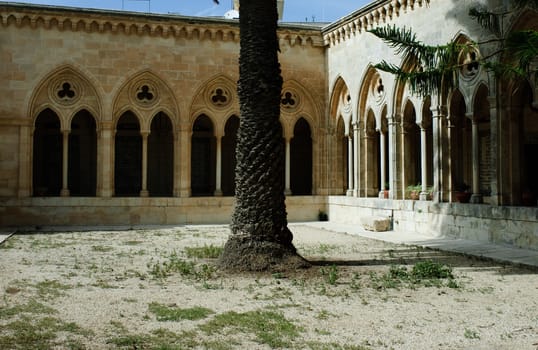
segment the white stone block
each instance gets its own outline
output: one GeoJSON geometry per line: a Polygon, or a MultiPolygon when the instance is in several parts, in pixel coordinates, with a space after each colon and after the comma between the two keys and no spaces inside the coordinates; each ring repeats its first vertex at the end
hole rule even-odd
{"type": "Polygon", "coordinates": [[[361,222],[364,229],[371,231],[379,232],[388,231],[390,230],[390,222],[391,222],[390,218],[375,216],[366,216],[361,218],[361,222]]]}

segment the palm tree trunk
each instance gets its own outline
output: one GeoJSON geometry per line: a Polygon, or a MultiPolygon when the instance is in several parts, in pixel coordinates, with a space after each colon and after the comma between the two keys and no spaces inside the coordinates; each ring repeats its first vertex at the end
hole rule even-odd
{"type": "Polygon", "coordinates": [[[279,48],[276,31],[278,18],[276,0],[248,0],[240,2],[240,47],[238,92],[241,112],[236,152],[237,156],[236,171],[236,201],[231,224],[231,233],[220,260],[221,267],[226,269],[243,270],[269,270],[305,266],[306,262],[296,254],[296,250],[292,243],[293,236],[287,226],[287,217],[285,205],[284,184],[282,175],[284,167],[282,133],[282,129],[279,121],[282,80],[278,55],[279,48]]]}

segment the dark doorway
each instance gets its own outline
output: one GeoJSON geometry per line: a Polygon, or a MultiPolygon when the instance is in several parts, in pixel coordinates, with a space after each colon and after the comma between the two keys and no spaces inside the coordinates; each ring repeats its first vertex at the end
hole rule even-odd
{"type": "Polygon", "coordinates": [[[153,119],[151,126],[151,132],[148,138],[148,167],[147,171],[148,177],[148,189],[150,196],[159,197],[171,197],[173,193],[174,145],[174,141],[172,124],[169,117],[163,113],[158,113],[153,119]]]}
{"type": "Polygon", "coordinates": [[[222,139],[222,191],[224,196],[235,196],[235,176],[236,154],[237,133],[239,126],[239,118],[236,116],[231,116],[228,120],[225,126],[225,133],[222,139]]]}
{"type": "Polygon", "coordinates": [[[33,196],[59,196],[62,186],[62,164],[63,144],[59,118],[52,110],[46,109],[40,113],[35,122],[35,129],[33,139],[33,196]]]}
{"type": "Polygon", "coordinates": [[[290,168],[290,184],[292,195],[312,195],[312,145],[311,130],[309,124],[304,118],[300,118],[297,122],[294,129],[294,136],[291,141],[290,168]]]}
{"type": "Polygon", "coordinates": [[[96,196],[97,154],[96,124],[95,120],[88,111],[82,110],[76,114],[71,123],[71,132],[69,136],[69,148],[68,185],[71,196],[96,196]]]}
{"type": "Polygon", "coordinates": [[[192,196],[213,196],[215,189],[215,175],[216,145],[213,130],[213,125],[209,117],[205,115],[201,115],[196,120],[193,126],[191,153],[191,188],[192,196]]]}
{"type": "Polygon", "coordinates": [[[114,179],[116,196],[139,196],[141,189],[142,167],[142,138],[140,132],[140,126],[137,117],[131,112],[125,112],[118,122],[116,129],[115,144],[115,174],[114,179]]]}

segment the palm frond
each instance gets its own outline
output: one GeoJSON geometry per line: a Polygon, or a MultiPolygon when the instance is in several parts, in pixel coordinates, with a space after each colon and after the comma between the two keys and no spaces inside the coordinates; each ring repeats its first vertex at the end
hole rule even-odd
{"type": "Polygon", "coordinates": [[[517,7],[521,8],[526,6],[537,7],[538,7],[538,0],[513,0],[516,6],[517,7]]]}
{"type": "Polygon", "coordinates": [[[509,58],[513,60],[517,60],[517,64],[519,69],[524,72],[529,72],[531,63],[538,57],[538,32],[533,30],[525,30],[523,31],[517,31],[510,33],[506,39],[505,44],[506,52],[509,58]]]}
{"type": "Polygon", "coordinates": [[[482,6],[474,6],[469,9],[469,16],[473,18],[484,28],[490,31],[498,37],[502,36],[501,20],[505,13],[497,13],[490,11],[486,8],[482,6]]]}

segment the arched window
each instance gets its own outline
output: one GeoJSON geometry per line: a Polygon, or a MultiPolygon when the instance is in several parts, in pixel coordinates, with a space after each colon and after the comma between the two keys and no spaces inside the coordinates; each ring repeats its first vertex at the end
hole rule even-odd
{"type": "Polygon", "coordinates": [[[97,148],[96,125],[95,120],[88,111],[82,110],[75,115],[71,123],[71,131],[69,135],[68,184],[71,196],[96,196],[97,155],[97,148]]]}
{"type": "Polygon", "coordinates": [[[404,157],[402,162],[404,169],[404,193],[409,192],[405,190],[409,186],[414,186],[421,183],[421,168],[421,134],[420,129],[416,122],[416,112],[412,102],[407,102],[404,109],[403,126],[404,148],[403,157],[404,157]]]}
{"type": "Polygon", "coordinates": [[[59,196],[62,186],[62,164],[63,144],[59,118],[52,110],[46,109],[40,113],[35,122],[35,129],[33,137],[33,192],[34,196],[59,196]]]}
{"type": "Polygon", "coordinates": [[[118,122],[116,129],[115,144],[115,170],[114,172],[115,196],[140,196],[142,177],[142,138],[140,132],[140,126],[137,117],[131,112],[126,112],[121,117],[118,122]]]}
{"type": "Polygon", "coordinates": [[[312,145],[311,130],[309,124],[304,118],[300,118],[295,125],[294,130],[294,136],[291,141],[290,168],[290,179],[291,191],[293,195],[308,195],[312,194],[312,145]]]}
{"type": "Polygon", "coordinates": [[[191,190],[192,196],[213,196],[215,191],[216,161],[216,147],[213,124],[208,116],[204,115],[200,115],[196,120],[193,126],[191,153],[191,190]]]}
{"type": "Polygon", "coordinates": [[[235,176],[236,154],[237,133],[239,126],[239,118],[235,115],[229,118],[225,126],[225,133],[222,139],[222,190],[224,196],[235,196],[235,176]]]}
{"type": "Polygon", "coordinates": [[[172,124],[170,119],[165,113],[158,113],[153,119],[151,125],[151,131],[148,140],[148,189],[150,196],[171,197],[173,193],[174,145],[174,141],[172,124]]]}

